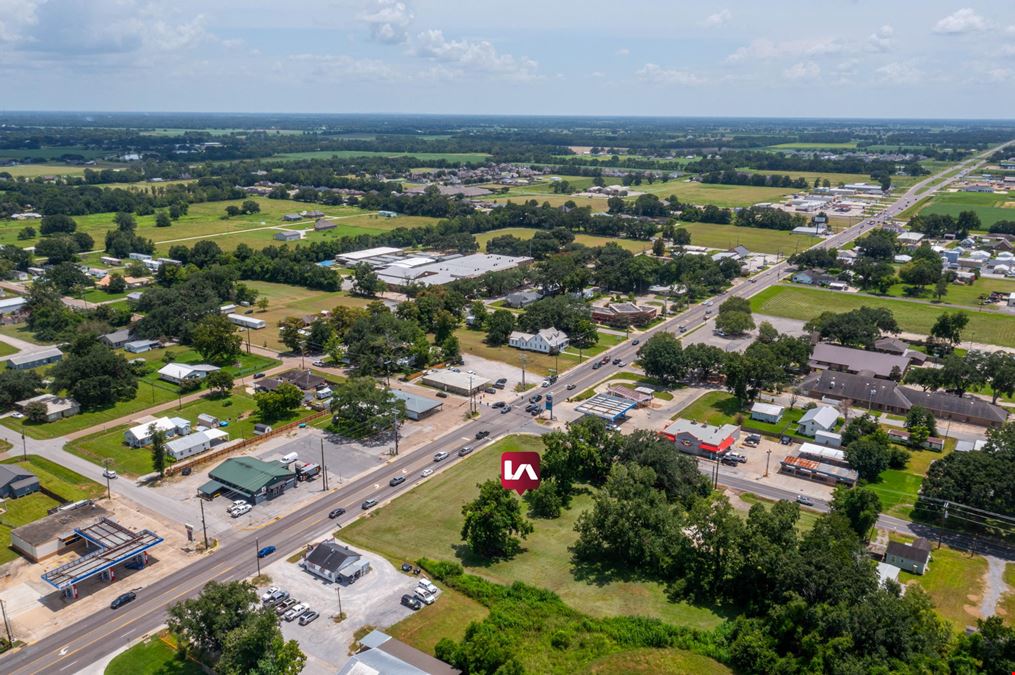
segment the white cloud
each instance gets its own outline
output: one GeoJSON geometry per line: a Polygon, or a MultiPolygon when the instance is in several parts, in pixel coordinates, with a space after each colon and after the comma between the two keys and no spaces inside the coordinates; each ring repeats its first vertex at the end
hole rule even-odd
{"type": "Polygon", "coordinates": [[[1000,67],[996,67],[987,70],[987,76],[990,81],[999,82],[1003,82],[1012,78],[1012,70],[1000,67]]]}
{"type": "Polygon", "coordinates": [[[867,40],[867,46],[870,51],[882,52],[887,51],[891,48],[894,30],[891,25],[883,25],[876,31],[869,36],[867,40]]]}
{"type": "Polygon", "coordinates": [[[875,71],[876,78],[881,82],[887,84],[914,84],[920,82],[923,77],[922,72],[910,63],[896,62],[892,62],[878,68],[875,71]]]}
{"type": "Polygon", "coordinates": [[[413,41],[412,51],[415,55],[437,61],[458,65],[468,69],[503,75],[515,79],[535,79],[538,65],[535,61],[526,57],[516,57],[510,54],[498,52],[491,42],[484,40],[448,40],[440,29],[431,29],[418,34],[413,41]]]}
{"type": "Polygon", "coordinates": [[[335,55],[303,53],[287,56],[289,63],[298,67],[294,69],[282,67],[280,72],[296,72],[309,81],[361,81],[372,82],[377,81],[396,82],[444,80],[452,79],[461,74],[440,66],[430,68],[407,70],[376,59],[358,58],[346,55],[335,55]]]}
{"type": "Polygon", "coordinates": [[[943,18],[936,23],[933,29],[934,32],[939,34],[954,35],[987,30],[987,22],[971,8],[962,8],[950,15],[943,18]]]}
{"type": "Polygon", "coordinates": [[[732,18],[732,12],[728,9],[725,8],[718,12],[710,15],[703,20],[702,25],[706,27],[717,27],[729,22],[732,18]]]}
{"type": "Polygon", "coordinates": [[[626,57],[630,55],[630,50],[627,48],[621,48],[616,50],[616,52],[615,52],[617,56],[626,57]]]}
{"type": "Polygon", "coordinates": [[[37,22],[36,10],[39,3],[38,0],[0,0],[0,44],[19,42],[25,37],[24,31],[37,22]]]}
{"type": "Polygon", "coordinates": [[[360,14],[359,19],[368,25],[372,36],[377,41],[388,44],[400,44],[405,42],[408,37],[407,29],[414,16],[412,12],[406,4],[397,0],[375,0],[372,10],[360,14]]]}
{"type": "Polygon", "coordinates": [[[1015,35],[1015,24],[1007,26],[1004,30],[1004,33],[1008,35],[1015,35]]]}
{"type": "Polygon", "coordinates": [[[784,78],[795,81],[812,80],[817,78],[821,73],[821,69],[819,65],[812,61],[797,62],[784,70],[783,73],[784,78]]]}
{"type": "Polygon", "coordinates": [[[792,58],[820,56],[839,53],[845,50],[845,46],[838,38],[827,38],[805,39],[777,42],[767,39],[756,39],[746,46],[738,49],[727,57],[728,62],[739,62],[753,59],[758,60],[767,60],[784,57],[792,58]]]}
{"type": "Polygon", "coordinates": [[[1000,52],[1002,56],[1015,56],[1015,44],[1011,45],[1006,45],[1002,46],[1000,52]]]}
{"type": "Polygon", "coordinates": [[[696,86],[706,83],[705,79],[695,74],[685,70],[664,68],[654,63],[646,63],[643,67],[636,72],[636,76],[641,80],[656,84],[665,85],[679,85],[696,86]]]}

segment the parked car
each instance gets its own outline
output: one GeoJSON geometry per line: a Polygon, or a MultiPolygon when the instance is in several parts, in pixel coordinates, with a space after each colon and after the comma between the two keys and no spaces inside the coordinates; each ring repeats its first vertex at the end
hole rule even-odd
{"type": "Polygon", "coordinates": [[[439,590],[428,578],[423,577],[418,580],[418,585],[428,590],[430,593],[437,594],[439,590]]]}
{"type": "Polygon", "coordinates": [[[502,414],[506,414],[512,411],[512,406],[508,405],[506,405],[500,409],[500,413],[502,414]]]}
{"type": "Polygon", "coordinates": [[[274,594],[280,590],[277,586],[271,586],[262,594],[261,598],[262,602],[267,602],[274,594]]]}
{"type": "Polygon", "coordinates": [[[419,600],[428,605],[430,605],[434,603],[436,599],[435,595],[429,592],[423,587],[417,586],[414,590],[415,595],[419,600]]]}
{"type": "Polygon", "coordinates": [[[739,465],[739,462],[735,458],[728,455],[724,455],[720,460],[722,464],[735,467],[739,465]]]}
{"type": "Polygon", "coordinates": [[[490,432],[487,430],[479,430],[475,435],[475,439],[479,440],[483,439],[490,435],[490,432]]]}
{"type": "Polygon", "coordinates": [[[458,450],[458,455],[461,457],[465,456],[469,454],[473,451],[473,446],[464,446],[458,450]]]}
{"type": "Polygon", "coordinates": [[[271,607],[276,605],[281,602],[285,600],[289,597],[289,592],[280,589],[273,593],[269,599],[265,601],[265,605],[271,607]]]}
{"type": "Polygon", "coordinates": [[[495,394],[497,393],[497,389],[491,386],[484,389],[484,392],[490,394],[495,394]]]}
{"type": "Polygon", "coordinates": [[[315,611],[308,611],[302,615],[299,619],[299,625],[304,626],[315,620],[319,617],[319,613],[315,611]]]}
{"type": "Polygon", "coordinates": [[[412,563],[404,562],[401,565],[401,570],[406,573],[411,572],[413,569],[412,563]]]}
{"type": "Polygon", "coordinates": [[[237,518],[247,513],[252,510],[252,506],[249,504],[245,504],[234,508],[230,511],[232,518],[237,518]]]}
{"type": "Polygon", "coordinates": [[[530,396],[529,401],[530,403],[534,403],[539,402],[542,398],[542,394],[536,394],[532,396],[530,396]]]}
{"type": "Polygon", "coordinates": [[[445,451],[437,451],[433,456],[434,462],[438,462],[442,461],[448,457],[449,453],[445,451]]]}
{"type": "Polygon", "coordinates": [[[492,404],[492,408],[502,408],[507,404],[503,401],[497,401],[492,404]]]}
{"type": "Polygon", "coordinates": [[[253,379],[260,379],[266,376],[264,372],[258,372],[253,375],[253,379]]]}
{"type": "Polygon", "coordinates": [[[258,558],[264,558],[276,552],[276,547],[273,545],[263,546],[258,552],[257,555],[258,558]]]}
{"type": "Polygon", "coordinates": [[[435,394],[439,398],[448,398],[448,394],[446,392],[440,391],[435,394]]]}
{"type": "Polygon", "coordinates": [[[343,507],[338,507],[329,512],[329,518],[334,519],[346,513],[346,509],[342,508],[343,507]]]}
{"type": "Polygon", "coordinates": [[[745,455],[730,452],[726,455],[739,463],[746,463],[747,459],[745,455]]]}
{"type": "Polygon", "coordinates": [[[132,591],[121,594],[110,603],[110,608],[114,610],[132,601],[136,598],[136,593],[132,591]]]}
{"type": "Polygon", "coordinates": [[[814,506],[814,501],[810,498],[803,495],[797,495],[796,502],[804,506],[814,506]]]}
{"type": "Polygon", "coordinates": [[[404,475],[399,475],[394,477],[389,480],[389,486],[396,487],[404,483],[406,479],[404,475]]]}
{"type": "Polygon", "coordinates": [[[316,367],[325,367],[325,362],[321,360],[316,360],[314,361],[313,361],[312,365],[316,367]]]}
{"type": "Polygon", "coordinates": [[[412,595],[408,594],[404,594],[401,598],[401,604],[413,610],[420,610],[423,605],[421,601],[416,597],[412,595]]]}
{"type": "Polygon", "coordinates": [[[283,616],[283,619],[288,622],[292,621],[309,609],[309,607],[302,603],[300,603],[295,605],[285,612],[283,616]]]}
{"type": "Polygon", "coordinates": [[[116,471],[109,469],[105,469],[103,472],[103,477],[110,479],[115,479],[118,477],[116,471]]]}
{"type": "Polygon", "coordinates": [[[427,469],[423,469],[421,473],[421,477],[427,477],[433,474],[435,469],[431,468],[425,468],[427,469]]]}
{"type": "Polygon", "coordinates": [[[188,466],[182,469],[181,473],[183,476],[187,476],[191,475],[192,471],[192,467],[188,466]]]}
{"type": "Polygon", "coordinates": [[[498,389],[502,389],[506,387],[507,382],[507,378],[500,378],[496,380],[493,386],[498,389]]]}
{"type": "Polygon", "coordinates": [[[281,617],[294,606],[299,602],[296,598],[289,597],[284,600],[277,605],[275,607],[276,614],[281,617]]]}
{"type": "Polygon", "coordinates": [[[533,408],[530,412],[531,417],[532,416],[537,416],[542,413],[542,408],[537,406],[533,408]]]}
{"type": "Polygon", "coordinates": [[[377,505],[378,501],[372,498],[364,501],[361,505],[361,510],[367,510],[377,505]]]}

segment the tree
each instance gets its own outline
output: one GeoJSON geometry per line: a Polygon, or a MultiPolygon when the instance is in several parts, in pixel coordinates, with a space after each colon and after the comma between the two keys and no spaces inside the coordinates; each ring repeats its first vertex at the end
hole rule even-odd
{"type": "Polygon", "coordinates": [[[985,378],[990,384],[992,391],[992,403],[996,404],[998,397],[1002,395],[1008,397],[1015,395],[1015,355],[1004,351],[992,352],[983,363],[985,378]]]}
{"type": "Polygon", "coordinates": [[[287,417],[303,403],[304,398],[303,391],[291,384],[286,382],[279,385],[274,391],[260,392],[255,395],[255,400],[261,421],[265,423],[271,423],[287,417]]]}
{"type": "Polygon", "coordinates": [[[227,633],[222,648],[221,656],[215,667],[215,672],[225,675],[298,675],[306,663],[306,657],[296,640],[285,640],[280,630],[278,618],[272,608],[264,607],[252,612],[239,626],[227,633]]]}
{"type": "Polygon", "coordinates": [[[234,386],[233,375],[222,369],[208,373],[205,379],[208,389],[215,393],[216,396],[222,397],[227,396],[234,386]]]}
{"type": "Polygon", "coordinates": [[[845,450],[845,457],[850,466],[858,472],[860,478],[868,482],[875,481],[885,469],[889,467],[890,455],[888,446],[873,436],[866,436],[850,443],[845,450]]]}
{"type": "Polygon", "coordinates": [[[935,285],[934,296],[939,303],[943,297],[948,293],[949,285],[949,281],[946,277],[942,276],[936,281],[935,285]]]}
{"type": "Polygon", "coordinates": [[[26,422],[33,424],[42,424],[48,422],[48,406],[43,401],[34,401],[24,406],[24,411],[26,422]]]}
{"type": "Polygon", "coordinates": [[[469,327],[475,330],[483,330],[485,326],[489,313],[485,304],[480,299],[472,302],[469,308],[469,314],[473,317],[469,327]]]}
{"type": "Polygon", "coordinates": [[[81,405],[82,409],[89,410],[110,406],[116,402],[133,399],[137,391],[137,379],[126,360],[101,343],[91,334],[80,334],[71,344],[64,357],[48,372],[52,381],[49,389],[56,394],[64,390],[81,405]]]}
{"type": "Polygon", "coordinates": [[[448,336],[440,343],[441,357],[447,363],[457,364],[462,362],[461,350],[458,338],[453,334],[448,336]]]}
{"type": "Polygon", "coordinates": [[[661,237],[654,239],[652,247],[653,255],[660,257],[665,255],[666,250],[665,243],[661,237]]]}
{"type": "Polygon", "coordinates": [[[914,447],[920,447],[927,438],[933,436],[937,436],[936,420],[929,410],[920,406],[914,406],[908,411],[905,422],[905,426],[911,436],[911,442],[914,447]],[[918,438],[912,438],[915,434],[918,438]]]}
{"type": "Polygon", "coordinates": [[[75,232],[77,228],[77,224],[71,217],[61,214],[44,215],[40,223],[40,233],[44,236],[63,233],[69,234],[75,232]]]}
{"type": "Polygon", "coordinates": [[[373,297],[385,290],[385,284],[378,276],[376,272],[366,263],[359,263],[353,269],[352,279],[353,285],[353,292],[357,294],[369,297],[373,297]]]}
{"type": "Polygon", "coordinates": [[[269,305],[269,301],[267,296],[262,295],[257,299],[256,304],[258,310],[262,312],[267,311],[269,305]]]}
{"type": "Polygon", "coordinates": [[[6,368],[0,371],[0,408],[6,409],[12,406],[15,402],[36,396],[43,387],[43,383],[39,374],[33,370],[18,370],[6,368]]]}
{"type": "Polygon", "coordinates": [[[258,202],[254,200],[244,200],[241,205],[242,212],[246,214],[250,214],[259,213],[261,209],[258,202]]]}
{"type": "Polygon", "coordinates": [[[123,293],[127,287],[126,281],[122,275],[118,273],[111,273],[108,285],[106,287],[106,291],[111,294],[123,293]]]}
{"type": "Polygon", "coordinates": [[[725,312],[720,312],[715,319],[715,328],[729,335],[740,335],[752,330],[755,326],[755,322],[750,314],[742,311],[729,311],[725,312]]]}
{"type": "Polygon", "coordinates": [[[487,335],[486,340],[487,344],[494,346],[506,344],[511,333],[515,328],[515,319],[514,314],[507,310],[502,309],[498,309],[491,314],[487,320],[487,335]]]}
{"type": "Polygon", "coordinates": [[[476,486],[481,490],[477,498],[461,507],[464,520],[461,532],[461,537],[475,554],[488,559],[509,559],[521,551],[521,542],[518,537],[524,538],[534,530],[531,523],[523,516],[520,503],[515,494],[504,489],[498,481],[489,480],[476,486]]]}
{"type": "Polygon", "coordinates": [[[930,331],[931,337],[947,343],[953,348],[961,342],[961,332],[966,326],[969,320],[968,313],[962,311],[946,312],[938,316],[930,331]]]}
{"type": "Polygon", "coordinates": [[[687,370],[682,347],[680,341],[670,332],[658,332],[646,341],[638,350],[638,360],[647,375],[665,385],[671,387],[678,385],[686,376],[687,370]]]}
{"type": "Polygon", "coordinates": [[[242,338],[236,330],[236,326],[226,317],[220,314],[211,314],[200,320],[193,329],[192,338],[192,346],[210,363],[225,364],[234,362],[241,355],[242,338]]]}
{"type": "Polygon", "coordinates": [[[841,485],[835,488],[831,505],[831,511],[843,516],[849,521],[852,528],[861,538],[866,539],[868,534],[877,521],[882,505],[879,495],[872,489],[867,487],[848,488],[841,485]]]}
{"type": "Polygon", "coordinates": [[[172,225],[172,220],[169,215],[166,211],[158,211],[156,215],[155,226],[160,228],[169,227],[172,225]]]}
{"type": "Polygon", "coordinates": [[[279,339],[292,353],[300,353],[303,349],[305,340],[302,332],[304,327],[302,320],[298,317],[286,317],[279,322],[279,339]]]}
{"type": "Polygon", "coordinates": [[[160,477],[164,477],[165,473],[165,469],[168,460],[167,456],[166,437],[165,431],[159,429],[153,424],[149,426],[149,433],[151,437],[151,446],[152,464],[155,471],[157,471],[160,477]]]}
{"type": "Polygon", "coordinates": [[[390,431],[397,422],[405,417],[405,403],[391,394],[389,390],[378,387],[374,379],[370,377],[352,377],[344,382],[332,386],[331,410],[333,427],[345,437],[358,439],[372,437],[384,431],[390,431]]]}
{"type": "Polygon", "coordinates": [[[197,597],[176,603],[169,610],[168,627],[179,638],[182,649],[193,648],[208,656],[213,657],[221,653],[228,635],[245,623],[258,599],[255,589],[248,581],[219,582],[210,580],[197,597]]]}

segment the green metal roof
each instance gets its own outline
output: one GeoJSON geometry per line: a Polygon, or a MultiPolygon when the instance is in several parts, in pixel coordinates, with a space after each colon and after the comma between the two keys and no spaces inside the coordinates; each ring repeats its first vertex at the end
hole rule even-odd
{"type": "Polygon", "coordinates": [[[212,496],[226,487],[223,484],[215,480],[209,480],[198,489],[201,494],[212,496]]]}
{"type": "Polygon", "coordinates": [[[273,482],[295,475],[277,462],[267,462],[251,457],[237,457],[228,459],[210,472],[210,478],[232,487],[236,487],[253,494],[273,482]]]}

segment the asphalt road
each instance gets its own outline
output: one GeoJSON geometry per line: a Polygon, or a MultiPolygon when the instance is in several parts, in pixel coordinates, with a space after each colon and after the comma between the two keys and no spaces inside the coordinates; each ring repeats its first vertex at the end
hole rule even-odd
{"type": "MultiPolygon", "coordinates": [[[[117,610],[101,610],[33,644],[0,658],[0,670],[6,673],[72,673],[165,624],[167,609],[174,603],[197,594],[207,582],[240,579],[254,574],[257,568],[256,547],[271,544],[277,547],[277,552],[261,562],[267,564],[320,537],[336,525],[326,517],[330,510],[341,505],[349,511],[337,521],[346,522],[359,515],[361,502],[370,497],[385,503],[419,480],[422,469],[431,465],[439,472],[462,460],[453,452],[470,441],[480,429],[491,432],[486,443],[504,435],[524,431],[545,432],[545,428],[534,423],[517,405],[510,413],[500,414],[497,410],[481,408],[479,417],[408,455],[401,456],[371,474],[322,495],[317,501],[224,546],[146,587],[136,588],[137,600],[117,610]],[[440,449],[453,453],[448,459],[435,465],[431,455],[440,449]],[[397,488],[388,487],[388,479],[402,473],[408,480],[397,488]]],[[[920,199],[947,185],[950,180],[921,194],[920,190],[936,177],[932,176],[915,185],[878,216],[869,218],[817,244],[821,247],[839,246],[878,226],[883,218],[890,218],[920,199]]],[[[749,297],[776,283],[786,272],[788,266],[784,261],[712,300],[717,304],[727,296],[749,297]]],[[[638,336],[641,341],[660,331],[676,332],[682,324],[689,330],[703,322],[711,308],[697,305],[638,336]]],[[[562,375],[550,391],[563,392],[569,383],[579,391],[594,385],[606,374],[582,364],[562,375]]],[[[719,483],[776,499],[795,499],[795,494],[737,478],[721,470],[719,483]]],[[[609,350],[610,359],[634,360],[638,347],[627,341],[609,350]]],[[[915,527],[903,520],[882,518],[890,527],[915,527]]],[[[979,161],[976,157],[963,163],[967,170],[979,161]]],[[[523,404],[528,395],[520,395],[516,402],[523,404]]],[[[823,503],[814,506],[827,509],[823,503]]]]}

